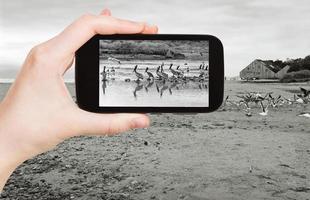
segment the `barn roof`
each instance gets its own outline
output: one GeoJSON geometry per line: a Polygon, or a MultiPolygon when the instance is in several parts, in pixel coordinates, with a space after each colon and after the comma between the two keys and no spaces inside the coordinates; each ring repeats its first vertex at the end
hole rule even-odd
{"type": "Polygon", "coordinates": [[[278,65],[277,65],[271,60],[259,60],[258,58],[258,61],[263,62],[267,68],[275,73],[276,73],[282,69],[282,67],[278,65]]]}

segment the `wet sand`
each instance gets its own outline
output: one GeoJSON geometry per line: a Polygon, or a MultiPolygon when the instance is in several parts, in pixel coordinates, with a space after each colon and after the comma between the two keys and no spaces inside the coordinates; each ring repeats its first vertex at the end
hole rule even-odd
{"type": "MultiPolygon", "coordinates": [[[[305,108],[296,104],[273,109],[269,107],[269,116],[259,116],[260,108],[253,108],[253,117],[248,117],[230,105],[214,113],[193,115],[151,114],[152,126],[148,129],[136,130],[112,137],[78,137],[68,140],[61,144],[54,150],[27,161],[15,171],[4,189],[1,199],[141,199],[192,199],[196,200],[207,199],[280,199],[309,199],[310,193],[310,119],[296,116],[302,111],[310,111],[309,105],[305,108]]],[[[294,92],[299,89],[299,84],[242,84],[235,82],[226,82],[225,93],[236,99],[235,95],[248,91],[265,92],[273,91],[275,96],[279,94],[292,98],[294,92]]],[[[0,94],[2,99],[8,85],[0,83],[0,94]]],[[[73,92],[73,84],[68,86],[73,92]]]]}

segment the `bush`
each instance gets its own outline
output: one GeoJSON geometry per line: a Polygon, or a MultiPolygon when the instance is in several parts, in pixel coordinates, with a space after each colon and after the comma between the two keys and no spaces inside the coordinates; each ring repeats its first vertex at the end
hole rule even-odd
{"type": "Polygon", "coordinates": [[[307,56],[303,59],[301,58],[289,61],[287,64],[291,66],[289,70],[287,71],[290,72],[295,72],[303,70],[310,70],[310,56],[307,56]]]}
{"type": "Polygon", "coordinates": [[[305,81],[310,80],[310,70],[300,70],[302,71],[292,72],[288,73],[284,75],[282,79],[279,80],[282,82],[292,82],[305,81]]]}

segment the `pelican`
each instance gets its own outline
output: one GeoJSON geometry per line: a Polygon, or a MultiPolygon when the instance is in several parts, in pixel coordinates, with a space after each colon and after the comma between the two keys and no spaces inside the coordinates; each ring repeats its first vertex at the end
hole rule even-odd
{"type": "Polygon", "coordinates": [[[106,66],[104,66],[103,71],[101,73],[102,77],[102,81],[107,81],[107,72],[104,70],[106,70],[106,66]]]}
{"type": "Polygon", "coordinates": [[[165,73],[163,69],[163,65],[162,64],[161,69],[162,76],[164,79],[168,79],[168,77],[169,77],[167,73],[165,73]]]}
{"type": "Polygon", "coordinates": [[[143,75],[140,73],[136,71],[138,66],[139,65],[135,65],[133,72],[135,72],[135,76],[136,75],[138,79],[137,78],[138,82],[140,79],[144,79],[143,75]]]}
{"type": "Polygon", "coordinates": [[[170,70],[173,75],[174,76],[178,76],[179,74],[176,70],[172,69],[173,64],[170,64],[169,70],[170,70]]]}
{"type": "Polygon", "coordinates": [[[200,64],[199,69],[199,73],[200,71],[199,77],[202,78],[205,76],[204,64],[200,64]]]}
{"type": "Polygon", "coordinates": [[[183,72],[180,68],[179,70],[180,66],[179,64],[176,69],[176,70],[179,75],[179,76],[183,76],[184,72],[184,70],[183,72]]]}
{"type": "Polygon", "coordinates": [[[268,103],[266,107],[265,107],[262,102],[263,101],[260,101],[261,109],[262,107],[262,112],[258,114],[262,116],[267,116],[268,114],[268,108],[269,104],[268,103]]]}
{"type": "Polygon", "coordinates": [[[150,68],[146,67],[145,72],[146,72],[148,76],[148,80],[154,79],[154,77],[152,73],[147,70],[150,68]]]}
{"type": "Polygon", "coordinates": [[[156,73],[159,78],[159,79],[163,79],[162,73],[160,71],[160,67],[162,66],[158,66],[157,71],[156,69],[156,73]]]}

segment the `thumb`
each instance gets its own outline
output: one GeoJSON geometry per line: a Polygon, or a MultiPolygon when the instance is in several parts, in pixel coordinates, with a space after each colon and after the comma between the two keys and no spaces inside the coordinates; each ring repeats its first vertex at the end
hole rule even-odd
{"type": "Polygon", "coordinates": [[[110,114],[101,114],[91,113],[86,111],[80,110],[78,115],[76,115],[77,119],[77,133],[74,134],[83,135],[114,135],[118,133],[126,131],[137,128],[145,128],[149,126],[150,121],[148,116],[144,114],[130,114],[126,113],[110,114]]]}

